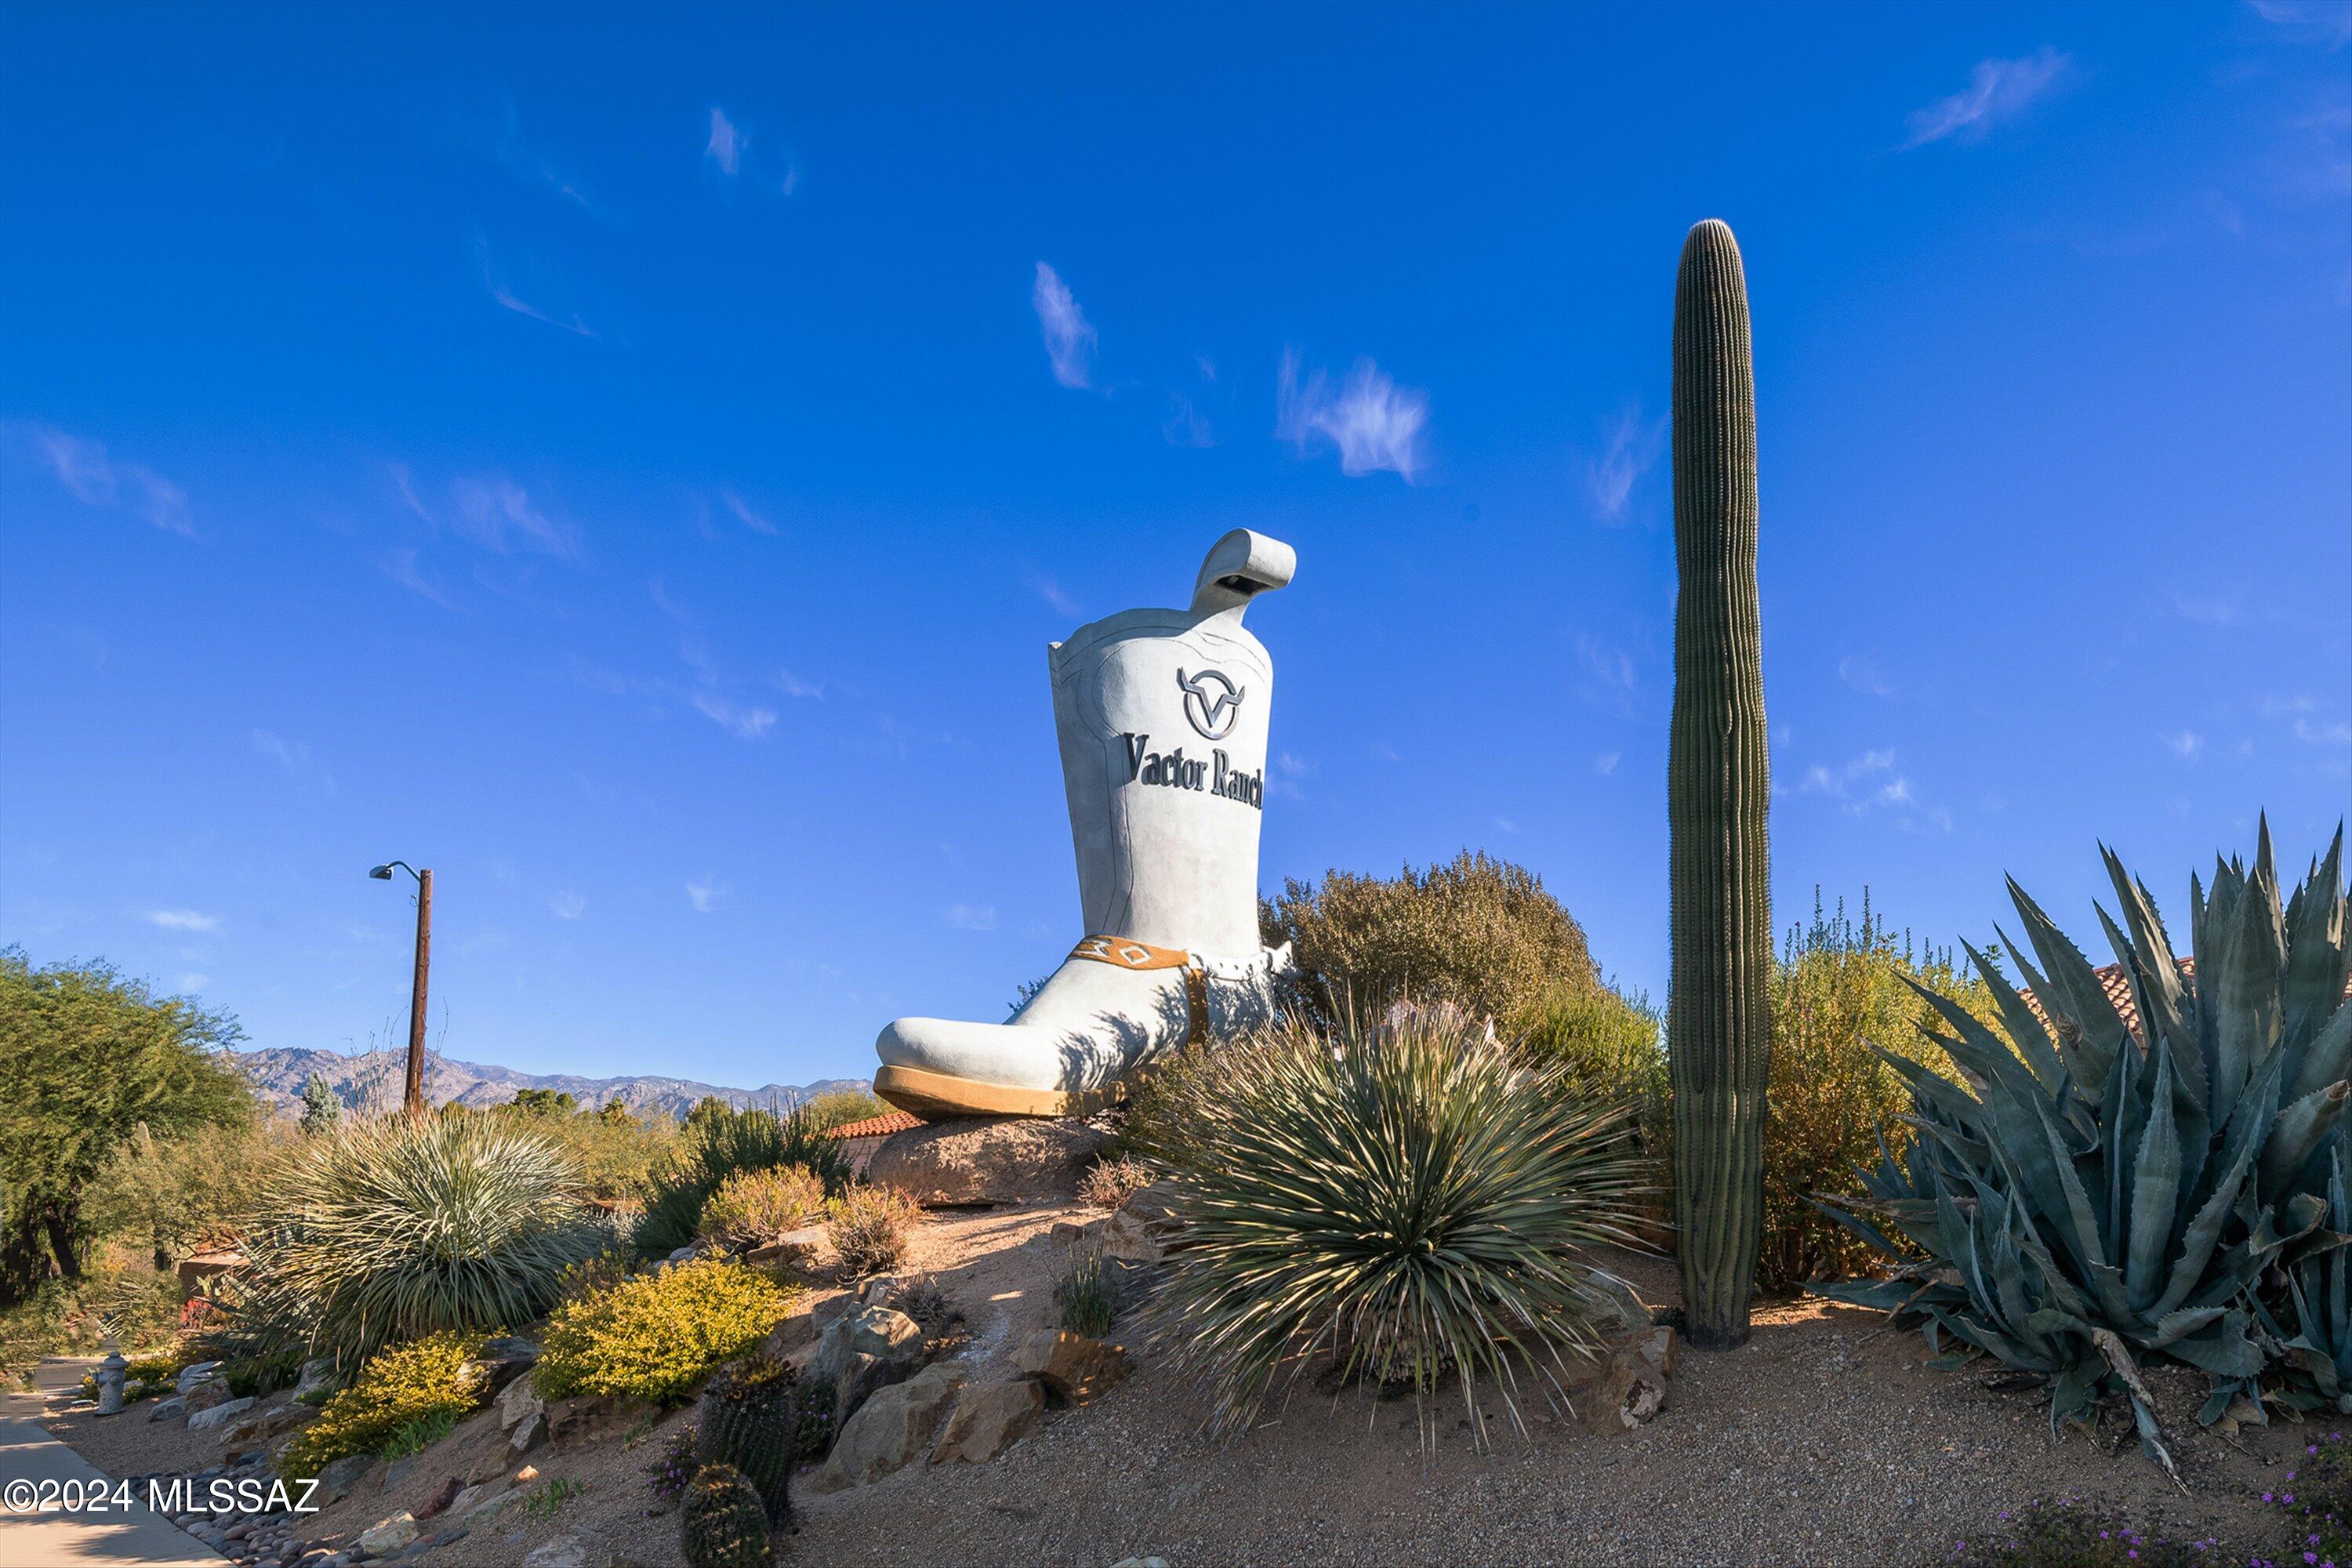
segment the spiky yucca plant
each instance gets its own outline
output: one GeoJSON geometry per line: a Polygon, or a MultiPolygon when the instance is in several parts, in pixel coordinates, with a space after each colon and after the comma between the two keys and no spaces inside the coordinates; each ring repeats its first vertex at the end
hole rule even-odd
{"type": "Polygon", "coordinates": [[[249,1342],[289,1341],[332,1358],[346,1374],[385,1343],[445,1330],[486,1330],[527,1323],[556,1301],[559,1274],[610,1243],[610,1228],[580,1201],[579,1174],[559,1145],[509,1121],[455,1108],[423,1117],[346,1118],[295,1148],[255,1208],[267,1221],[250,1229],[243,1241],[249,1261],[235,1290],[234,1332],[249,1342]]]}
{"type": "Polygon", "coordinates": [[[1175,1146],[1210,1152],[1172,1170],[1182,1231],[1158,1300],[1159,1341],[1212,1389],[1215,1424],[1230,1435],[1249,1426],[1281,1381],[1328,1353],[1344,1377],[1409,1383],[1423,1407],[1444,1376],[1457,1372],[1475,1444],[1486,1440],[1477,1382],[1496,1377],[1511,1424],[1524,1433],[1517,1374],[1528,1372],[1557,1395],[1565,1357],[1592,1350],[1603,1277],[1579,1251],[1596,1243],[1632,1244],[1651,1183],[1627,1106],[1583,1098],[1558,1070],[1531,1067],[1449,1011],[1402,1012],[1380,1028],[1346,1018],[1328,1035],[1290,1023],[1225,1047],[1212,1072],[1188,1079],[1175,1146]]]}
{"type": "MultiPolygon", "coordinates": [[[[1911,1083],[1915,1142],[1863,1179],[1868,1196],[1832,1206],[1860,1234],[1899,1258],[1890,1229],[1925,1254],[1880,1282],[1822,1288],[1823,1294],[1891,1309],[1899,1320],[1958,1341],[1954,1361],[1979,1352],[2050,1377],[2053,1423],[2084,1418],[2101,1391],[2127,1397],[2147,1452],[2172,1465],[2137,1365],[2151,1354],[2204,1369],[2212,1386],[2200,1420],[2263,1418],[2263,1380],[2288,1352],[2280,1322],[2294,1321],[2294,1302],[2264,1303],[2270,1268],[2289,1269],[2307,1304],[2313,1257],[2336,1258],[2345,1237],[2323,1226],[2337,1179],[2352,1045],[2341,834],[2283,908],[2265,822],[2252,867],[2218,863],[2210,894],[2191,878],[2193,971],[2180,967],[2149,892],[2103,850],[2124,922],[2099,911],[2129,988],[2132,1021],[2116,1007],[2087,960],[2013,880],[2009,888],[2033,955],[2001,939],[2032,992],[2031,1002],[1973,948],[1969,955],[1990,983],[2007,1040],[1952,1003],[1923,992],[1952,1032],[1934,1035],[1966,1079],[1958,1085],[1889,1052],[1881,1055],[1911,1083]]],[[[2308,1359],[2341,1365],[2330,1349],[2352,1339],[2306,1331],[2308,1359]]],[[[2319,1295],[2342,1328],[2341,1289],[2319,1295]]]]}

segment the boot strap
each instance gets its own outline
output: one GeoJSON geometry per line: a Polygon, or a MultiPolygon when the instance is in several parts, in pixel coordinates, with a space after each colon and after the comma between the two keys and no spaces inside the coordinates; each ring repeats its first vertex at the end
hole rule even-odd
{"type": "Polygon", "coordinates": [[[1096,935],[1084,938],[1070,953],[1071,960],[1085,959],[1130,970],[1144,971],[1182,968],[1188,1005],[1187,1047],[1199,1045],[1204,1040],[1209,1010],[1206,987],[1206,973],[1200,957],[1184,950],[1162,947],[1123,937],[1096,935]]]}

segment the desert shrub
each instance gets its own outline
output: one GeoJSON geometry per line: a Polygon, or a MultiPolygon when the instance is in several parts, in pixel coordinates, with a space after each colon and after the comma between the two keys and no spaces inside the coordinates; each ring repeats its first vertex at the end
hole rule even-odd
{"type": "Polygon", "coordinates": [[[556,1293],[558,1301],[573,1300],[614,1287],[629,1278],[632,1272],[629,1256],[618,1247],[609,1247],[584,1260],[568,1266],[558,1274],[556,1293]]]}
{"type": "Polygon", "coordinates": [[[654,1460],[644,1468],[657,1508],[676,1503],[702,1462],[698,1456],[698,1436],[694,1424],[683,1421],[671,1430],[654,1460]]]}
{"type": "Polygon", "coordinates": [[[821,1460],[829,1452],[835,1434],[837,1392],[834,1383],[803,1379],[795,1384],[791,1398],[799,1458],[809,1461],[821,1460]]]}
{"type": "Polygon", "coordinates": [[[1422,1003],[1452,1003],[1477,1017],[1507,1021],[1556,984],[1596,986],[1599,978],[1580,927],[1530,870],[1467,849],[1450,863],[1386,879],[1334,869],[1318,885],[1288,880],[1280,898],[1261,902],[1261,927],[1267,945],[1292,943],[1302,1004],[1320,1021],[1336,1025],[1347,1009],[1376,1011],[1402,996],[1422,1003]]]}
{"type": "Polygon", "coordinates": [[[601,1200],[642,1204],[653,1191],[656,1173],[671,1152],[679,1135],[677,1121],[659,1110],[640,1118],[616,1100],[599,1110],[563,1115],[543,1113],[528,1118],[535,1131],[563,1147],[576,1167],[587,1194],[601,1200]]]}
{"type": "Polygon", "coordinates": [[[2273,1512],[2266,1535],[2278,1542],[2274,1560],[2282,1564],[2317,1562],[2352,1565],[2352,1445],[2342,1428],[2313,1432],[2304,1444],[2305,1453],[2261,1498],[2263,1504],[2273,1512]]]}
{"type": "Polygon", "coordinates": [[[264,1395],[297,1382],[305,1354],[300,1348],[273,1353],[251,1356],[224,1363],[219,1371],[232,1395],[241,1397],[264,1395]]]}
{"type": "Polygon", "coordinates": [[[737,1110],[713,1098],[699,1103],[652,1178],[652,1191],[635,1230],[636,1246],[646,1253],[666,1254],[695,1240],[704,1204],[735,1173],[798,1164],[814,1173],[830,1194],[838,1194],[848,1183],[848,1166],[837,1145],[820,1131],[803,1107],[782,1114],[762,1110],[737,1110]]]}
{"type": "Polygon", "coordinates": [[[894,1188],[861,1184],[851,1187],[831,1205],[828,1231],[845,1271],[854,1277],[883,1272],[895,1268],[903,1259],[911,1227],[920,1218],[920,1205],[894,1188]]]}
{"type": "Polygon", "coordinates": [[[1181,1366],[1210,1384],[1217,1425],[1231,1433],[1250,1424],[1286,1367],[1294,1378],[1317,1356],[1332,1356],[1342,1378],[1409,1383],[1421,1405],[1450,1371],[1458,1371],[1474,1442],[1485,1442],[1478,1382],[1499,1379],[1509,1419],[1526,1430],[1514,1392],[1520,1370],[1549,1384],[1567,1357],[1593,1349],[1604,1281],[1578,1249],[1632,1240],[1650,1180],[1625,1104],[1582,1096],[1559,1069],[1533,1068],[1455,1016],[1435,1010],[1328,1034],[1294,1022],[1223,1048],[1179,1110],[1186,1146],[1209,1152],[1173,1171],[1185,1237],[1159,1295],[1162,1336],[1181,1366]]]}
{"type": "Polygon", "coordinates": [[[1846,917],[1843,903],[1825,918],[1818,891],[1811,924],[1788,932],[1774,973],[1772,1064],[1764,1143],[1764,1207],[1757,1284],[1767,1290],[1788,1290],[1808,1282],[1844,1279],[1877,1265],[1877,1250],[1816,1206],[1817,1194],[1853,1191],[1856,1173],[1878,1160],[1881,1143],[1899,1152],[1909,1142],[1910,1089],[1902,1074],[1873,1048],[1878,1046],[1948,1076],[1949,1069],[1922,1031],[1935,1015],[1919,992],[1923,987],[1985,1021],[1998,1016],[1984,982],[1943,950],[1916,951],[1875,918],[1866,889],[1859,925],[1846,917]]]}
{"type": "Polygon", "coordinates": [[[135,1129],[92,1183],[86,1204],[94,1231],[131,1240],[151,1251],[159,1270],[204,1246],[230,1240],[250,1213],[255,1195],[269,1186],[271,1174],[296,1133],[287,1119],[258,1117],[159,1135],[143,1124],[135,1129]]]}
{"type": "Polygon", "coordinates": [[[1100,1161],[1087,1168],[1079,1180],[1077,1192],[1081,1201],[1093,1207],[1115,1211],[1129,1196],[1151,1182],[1155,1174],[1146,1163],[1128,1156],[1100,1161]]]}
{"type": "Polygon", "coordinates": [[[1198,1089],[1198,1080],[1215,1072],[1219,1050],[1206,1046],[1175,1051],[1156,1059],[1130,1076],[1125,1082],[1126,1097],[1118,1128],[1105,1153],[1113,1160],[1135,1159],[1150,1168],[1185,1164],[1202,1152],[1188,1142],[1192,1129],[1180,1113],[1198,1089]]]}
{"type": "MultiPolygon", "coordinates": [[[[1947,1561],[1962,1568],[2204,1568],[2242,1558],[2221,1555],[2219,1538],[2139,1522],[2114,1505],[2079,1499],[2070,1494],[2001,1511],[1996,1520],[1956,1543],[1947,1561]]],[[[2279,1556],[2282,1563],[2306,1563],[2300,1549],[2279,1556]]],[[[2258,1554],[2247,1560],[2259,1564],[2270,1560],[2258,1554]]]]}
{"type": "Polygon", "coordinates": [[[824,1215],[826,1196],[824,1183],[804,1165],[790,1165],[731,1173],[704,1203],[697,1227],[701,1237],[737,1247],[751,1245],[813,1223],[824,1215]]]}
{"type": "Polygon", "coordinates": [[[467,1366],[482,1343],[483,1335],[441,1331],[380,1352],[363,1364],[351,1385],[329,1397],[317,1418],[299,1431],[278,1463],[282,1476],[309,1478],[331,1460],[358,1453],[383,1453],[412,1441],[432,1423],[446,1422],[443,1434],[476,1408],[479,1395],[478,1374],[467,1366]]]}
{"type": "Polygon", "coordinates": [[[612,1394],[661,1404],[679,1403],[718,1364],[748,1351],[790,1311],[795,1294],[756,1269],[714,1258],[700,1258],[623,1281],[557,1307],[541,1332],[542,1356],[533,1370],[534,1389],[545,1398],[583,1394],[612,1394]]]}
{"type": "Polygon", "coordinates": [[[1068,1268],[1056,1281],[1051,1293],[1059,1326],[1074,1333],[1099,1337],[1108,1334],[1117,1315],[1117,1294],[1100,1250],[1088,1247],[1074,1249],[1068,1268]]]}
{"type": "Polygon", "coordinates": [[[814,1097],[801,1107],[811,1127],[818,1131],[887,1114],[893,1108],[870,1091],[851,1089],[835,1091],[814,1097]]]}
{"type": "Polygon", "coordinates": [[[530,1321],[554,1301],[562,1270],[595,1255],[611,1239],[607,1222],[580,1202],[575,1171],[556,1145],[513,1120],[448,1109],[435,1116],[345,1117],[331,1130],[299,1141],[257,1208],[272,1218],[245,1238],[249,1262],[229,1294],[234,1313],[212,1342],[230,1354],[267,1353],[299,1345],[348,1369],[395,1341],[446,1330],[487,1330],[530,1321]]]}
{"type": "Polygon", "coordinates": [[[126,1391],[128,1397],[134,1399],[149,1397],[173,1387],[178,1374],[187,1363],[184,1354],[173,1352],[152,1356],[130,1358],[126,1369],[126,1391]]]}
{"type": "Polygon", "coordinates": [[[1661,1016],[1643,994],[1627,995],[1611,986],[1563,984],[1547,988],[1509,1021],[1509,1033],[1530,1060],[1559,1068],[1578,1089],[1591,1095],[1624,1100],[1634,1107],[1644,1152],[1664,1163],[1671,1151],[1671,1100],[1661,1016]]]}

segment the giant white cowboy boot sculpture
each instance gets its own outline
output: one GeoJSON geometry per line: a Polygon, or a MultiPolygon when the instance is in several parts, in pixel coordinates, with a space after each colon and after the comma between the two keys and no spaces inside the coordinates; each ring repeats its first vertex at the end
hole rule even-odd
{"type": "Polygon", "coordinates": [[[1246,530],[1222,537],[1205,557],[1189,609],[1130,609],[1085,626],[1049,648],[1050,674],[1087,933],[1064,963],[1006,1024],[908,1017],[889,1024],[877,1037],[877,1094],[919,1115],[1081,1115],[1110,1100],[1125,1076],[1167,1052],[1259,1022],[1271,1013],[1274,978],[1289,965],[1288,949],[1265,950],[1259,937],[1256,881],[1273,671],[1266,650],[1241,622],[1250,600],[1291,580],[1296,555],[1289,546],[1246,530]]]}

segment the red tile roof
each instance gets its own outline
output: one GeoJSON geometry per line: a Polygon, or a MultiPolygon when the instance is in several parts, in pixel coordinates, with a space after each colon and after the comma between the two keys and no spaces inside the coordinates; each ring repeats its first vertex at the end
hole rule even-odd
{"type": "Polygon", "coordinates": [[[922,1120],[903,1110],[893,1110],[886,1114],[840,1125],[827,1130],[825,1136],[833,1140],[843,1141],[882,1136],[926,1125],[922,1120]]]}
{"type": "MultiPolygon", "coordinates": [[[[2134,1037],[2139,1035],[2139,1021],[2127,974],[2122,964],[2111,964],[2095,969],[2095,973],[2107,998],[2134,1037]]],[[[2038,1017],[2047,1024],[2049,1020],[2033,991],[2021,989],[2021,994],[2038,1017]]],[[[2180,958],[2175,960],[2183,981],[2194,981],[2194,958],[2180,958]]],[[[2348,977],[2346,991],[2347,1001],[2352,1001],[2352,977],[2348,977]]]]}

